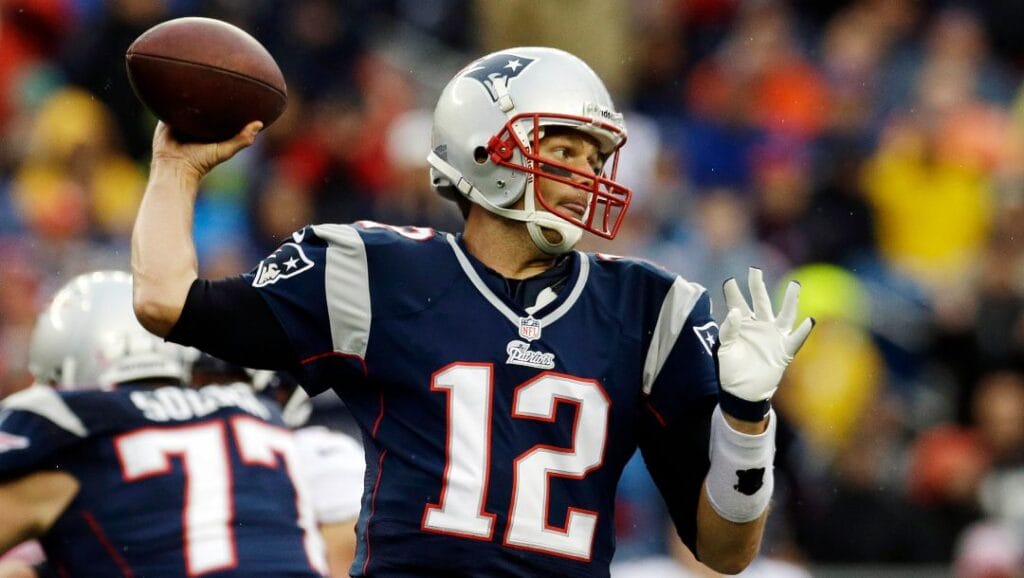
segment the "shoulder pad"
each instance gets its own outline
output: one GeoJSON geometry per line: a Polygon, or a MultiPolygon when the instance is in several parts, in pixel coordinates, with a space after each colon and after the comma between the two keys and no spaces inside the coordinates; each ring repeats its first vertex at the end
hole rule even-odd
{"type": "Polygon", "coordinates": [[[33,413],[47,419],[56,425],[73,434],[83,438],[88,435],[88,431],[82,421],[70,408],[61,394],[49,386],[37,384],[8,397],[0,404],[0,408],[33,413]]]}

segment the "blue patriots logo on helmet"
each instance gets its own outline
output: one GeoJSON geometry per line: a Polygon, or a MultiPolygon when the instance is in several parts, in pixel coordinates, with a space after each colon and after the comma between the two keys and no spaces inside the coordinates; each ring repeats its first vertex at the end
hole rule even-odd
{"type": "Polygon", "coordinates": [[[501,83],[506,86],[510,80],[518,76],[536,60],[510,53],[497,53],[478,60],[469,66],[464,73],[464,76],[472,78],[480,82],[487,90],[492,100],[496,102],[500,96],[496,88],[497,83],[501,83]]]}

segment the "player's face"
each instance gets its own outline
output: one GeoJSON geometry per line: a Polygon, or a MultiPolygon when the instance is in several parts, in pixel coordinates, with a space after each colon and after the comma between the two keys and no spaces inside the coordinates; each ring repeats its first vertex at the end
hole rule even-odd
{"type": "MultiPolygon", "coordinates": [[[[578,131],[556,127],[548,127],[546,135],[540,140],[539,156],[571,167],[587,175],[600,175],[604,159],[600,154],[597,141],[593,137],[578,131]]],[[[540,193],[551,210],[571,219],[582,219],[589,205],[589,193],[583,189],[552,179],[540,177],[537,184],[540,193]]],[[[571,180],[585,187],[589,187],[593,184],[590,179],[564,170],[554,165],[541,165],[541,171],[571,180]]]]}

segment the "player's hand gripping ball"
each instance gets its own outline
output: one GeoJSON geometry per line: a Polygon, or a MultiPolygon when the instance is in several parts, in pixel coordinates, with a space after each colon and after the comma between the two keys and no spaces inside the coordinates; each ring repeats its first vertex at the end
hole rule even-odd
{"type": "Polygon", "coordinates": [[[280,116],[287,104],[287,89],[281,70],[269,52],[254,38],[240,28],[219,20],[197,17],[186,17],[166,21],[151,28],[138,37],[126,51],[126,65],[129,78],[136,95],[157,117],[171,127],[176,137],[199,142],[219,142],[234,136],[249,122],[259,120],[267,127],[280,116]]]}

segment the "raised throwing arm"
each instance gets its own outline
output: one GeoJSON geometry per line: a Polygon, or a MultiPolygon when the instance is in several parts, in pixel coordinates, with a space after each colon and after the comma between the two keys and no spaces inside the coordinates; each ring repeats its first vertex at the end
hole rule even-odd
{"type": "Polygon", "coordinates": [[[214,167],[253,143],[262,126],[261,122],[252,122],[230,140],[211,144],[177,142],[166,125],[159,123],[154,133],[150,176],[133,230],[131,263],[135,312],[142,325],[158,336],[166,336],[178,321],[192,282],[197,278],[198,266],[193,236],[194,208],[200,181],[214,167]]]}

